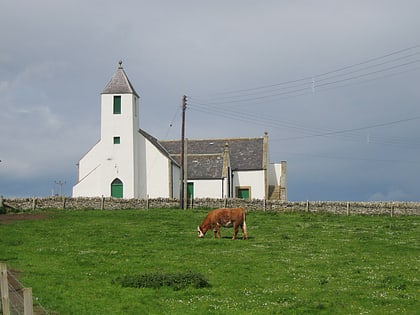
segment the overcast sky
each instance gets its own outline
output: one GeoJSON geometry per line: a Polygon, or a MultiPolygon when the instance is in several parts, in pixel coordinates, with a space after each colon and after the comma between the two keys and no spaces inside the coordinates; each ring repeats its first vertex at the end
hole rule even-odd
{"type": "Polygon", "coordinates": [[[260,137],[269,132],[270,162],[287,161],[288,200],[396,200],[420,201],[420,0],[287,1],[283,0],[179,1],[101,1],[97,0],[47,1],[0,0],[0,194],[7,197],[46,196],[59,192],[58,181],[65,182],[62,193],[69,196],[77,178],[77,161],[100,139],[100,94],[116,70],[120,59],[131,82],[140,96],[140,126],[159,139],[176,139],[180,138],[181,98],[185,93],[188,97],[186,136],[191,139],[245,137],[260,137]]]}

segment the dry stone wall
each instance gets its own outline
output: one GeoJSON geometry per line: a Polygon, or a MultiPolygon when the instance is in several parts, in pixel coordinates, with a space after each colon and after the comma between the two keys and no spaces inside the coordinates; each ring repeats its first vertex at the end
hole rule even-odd
{"type": "MultiPolygon", "coordinates": [[[[268,200],[254,199],[250,200],[240,199],[215,199],[203,198],[191,200],[187,203],[189,208],[203,209],[212,209],[224,207],[243,207],[248,210],[263,211],[285,211],[318,212],[324,212],[343,215],[420,215],[420,202],[356,202],[334,201],[319,201],[287,202],[276,200],[268,200]]],[[[179,207],[179,200],[175,199],[160,198],[152,199],[130,199],[102,198],[100,197],[94,198],[47,197],[43,198],[31,197],[33,198],[0,198],[0,209],[4,209],[8,212],[13,212],[50,209],[88,209],[109,210],[132,209],[151,209],[164,208],[171,209],[179,207]]]]}

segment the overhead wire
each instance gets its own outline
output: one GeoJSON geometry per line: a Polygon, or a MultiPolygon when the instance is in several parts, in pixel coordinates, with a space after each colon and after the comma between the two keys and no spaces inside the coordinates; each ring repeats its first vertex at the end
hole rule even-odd
{"type": "Polygon", "coordinates": [[[249,102],[253,102],[273,98],[278,98],[284,96],[300,96],[302,92],[313,92],[323,87],[338,84],[347,81],[354,80],[386,72],[420,63],[420,59],[409,60],[402,63],[395,63],[420,55],[420,51],[415,51],[408,54],[401,55],[392,59],[385,59],[409,51],[418,49],[420,45],[416,45],[381,56],[369,59],[368,60],[315,75],[268,85],[260,86],[253,88],[242,89],[219,93],[215,93],[205,96],[189,96],[190,103],[201,105],[212,106],[220,104],[231,104],[249,102]],[[385,60],[378,63],[372,63],[383,59],[385,60]],[[369,69],[377,69],[371,71],[369,69]],[[349,76],[353,74],[357,75],[349,76]]]}
{"type": "MultiPolygon", "coordinates": [[[[376,124],[368,126],[338,130],[334,130],[322,128],[311,128],[301,123],[265,116],[260,113],[245,112],[226,105],[230,104],[252,102],[270,99],[281,99],[300,96],[347,86],[351,84],[360,84],[360,79],[365,77],[364,83],[420,69],[420,67],[412,68],[407,67],[420,63],[420,59],[408,60],[407,59],[420,55],[420,51],[412,51],[419,48],[419,44],[364,61],[316,75],[269,85],[218,93],[210,94],[208,98],[189,96],[188,106],[191,110],[239,121],[276,128],[289,128],[297,130],[305,135],[278,139],[282,141],[303,139],[313,137],[320,137],[336,135],[360,140],[361,134],[356,132],[419,119],[420,117],[412,117],[391,122],[376,124]],[[398,55],[410,51],[410,54],[398,55]],[[385,59],[392,56],[396,58],[385,59]],[[401,63],[402,59],[407,61],[401,63]],[[401,71],[396,72],[397,68],[401,71]],[[378,63],[379,60],[384,60],[378,63]]],[[[403,140],[386,141],[382,139],[383,143],[402,144],[403,140]]],[[[371,137],[372,144],[381,142],[378,137],[371,137]]],[[[407,143],[417,144],[419,142],[408,141],[407,143]]]]}

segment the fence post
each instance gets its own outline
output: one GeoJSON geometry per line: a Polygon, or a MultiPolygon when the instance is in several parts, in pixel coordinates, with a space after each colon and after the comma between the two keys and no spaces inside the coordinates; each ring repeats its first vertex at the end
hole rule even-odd
{"type": "Polygon", "coordinates": [[[23,289],[24,305],[24,315],[33,315],[33,305],[32,292],[32,288],[25,288],[23,289]]]}
{"type": "Polygon", "coordinates": [[[32,210],[35,210],[36,206],[36,197],[33,197],[32,204],[32,210]]]}
{"type": "Polygon", "coordinates": [[[103,210],[104,210],[104,197],[102,194],[100,201],[100,209],[103,210]]]}
{"type": "Polygon", "coordinates": [[[1,291],[1,296],[3,315],[10,315],[10,302],[9,297],[8,282],[7,267],[5,263],[0,263],[0,277],[1,287],[0,285],[1,291]]]}
{"type": "Polygon", "coordinates": [[[306,205],[306,212],[309,212],[309,200],[307,200],[306,205]]]}
{"type": "Polygon", "coordinates": [[[347,212],[346,210],[347,216],[349,216],[350,212],[350,204],[351,203],[347,202],[347,212]]]}

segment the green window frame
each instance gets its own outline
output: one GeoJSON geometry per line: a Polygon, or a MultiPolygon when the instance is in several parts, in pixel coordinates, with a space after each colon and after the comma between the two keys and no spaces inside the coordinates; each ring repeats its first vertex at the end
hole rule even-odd
{"type": "Polygon", "coordinates": [[[250,199],[251,197],[251,192],[250,194],[251,188],[249,187],[236,187],[236,194],[237,198],[242,199],[250,199]]]}
{"type": "Polygon", "coordinates": [[[113,114],[121,114],[121,96],[114,96],[113,101],[113,114]]]}
{"type": "Polygon", "coordinates": [[[113,139],[113,143],[116,144],[120,144],[120,137],[119,136],[115,136],[113,139]]]}

